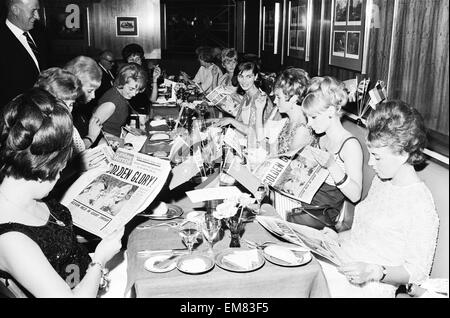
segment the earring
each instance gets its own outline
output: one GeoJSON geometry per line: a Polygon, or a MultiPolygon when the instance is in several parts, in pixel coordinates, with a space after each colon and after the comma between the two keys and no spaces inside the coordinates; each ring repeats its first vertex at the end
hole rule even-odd
{"type": "Polygon", "coordinates": [[[332,116],[328,116],[330,120],[332,117],[332,116]]]}

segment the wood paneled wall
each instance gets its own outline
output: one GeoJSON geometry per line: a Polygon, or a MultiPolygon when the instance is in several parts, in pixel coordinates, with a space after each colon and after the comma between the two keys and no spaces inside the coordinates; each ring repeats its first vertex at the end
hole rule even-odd
{"type": "Polygon", "coordinates": [[[399,98],[408,102],[418,109],[425,118],[427,126],[442,134],[449,135],[449,52],[449,2],[445,0],[414,0],[408,1],[398,0],[398,13],[394,22],[393,47],[391,61],[391,69],[389,81],[389,93],[391,98],[399,98]]]}
{"type": "Polygon", "coordinates": [[[93,3],[90,15],[91,46],[99,50],[108,49],[112,50],[117,58],[121,58],[121,51],[126,44],[137,43],[143,47],[147,58],[161,58],[161,36],[160,13],[160,0],[130,0],[126,1],[116,0],[102,0],[97,3],[93,3]],[[138,17],[138,37],[116,37],[116,16],[133,17],[138,17]]]}

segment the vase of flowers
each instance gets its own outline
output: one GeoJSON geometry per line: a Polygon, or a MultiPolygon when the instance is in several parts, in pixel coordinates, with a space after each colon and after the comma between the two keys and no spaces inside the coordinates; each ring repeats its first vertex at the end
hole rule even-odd
{"type": "Polygon", "coordinates": [[[240,247],[240,236],[244,228],[245,222],[244,224],[243,210],[249,205],[254,203],[256,199],[251,198],[249,194],[243,194],[237,198],[226,199],[222,204],[217,205],[216,209],[213,213],[213,216],[218,219],[223,219],[226,225],[230,231],[231,239],[229,247],[240,247]]]}

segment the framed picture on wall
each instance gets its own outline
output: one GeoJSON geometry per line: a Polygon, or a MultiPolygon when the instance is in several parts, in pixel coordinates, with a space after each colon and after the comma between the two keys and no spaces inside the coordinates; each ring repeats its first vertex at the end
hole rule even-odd
{"type": "Polygon", "coordinates": [[[310,9],[309,0],[294,0],[288,2],[288,11],[289,17],[288,21],[290,22],[288,26],[289,38],[289,45],[287,53],[287,56],[303,59],[307,60],[307,51],[309,42],[308,17],[308,10],[310,9]]]}
{"type": "Polygon", "coordinates": [[[336,25],[346,25],[347,17],[347,0],[336,0],[335,8],[334,12],[335,16],[334,23],[336,25]]]}
{"type": "Polygon", "coordinates": [[[342,31],[335,31],[334,34],[334,39],[333,44],[332,55],[336,56],[345,57],[346,43],[346,32],[342,31]]]}
{"type": "Polygon", "coordinates": [[[137,17],[116,17],[116,36],[138,36],[138,26],[137,21],[138,23],[137,17]]]}
{"type": "Polygon", "coordinates": [[[330,36],[330,45],[329,64],[335,66],[359,72],[363,69],[364,54],[368,54],[364,50],[368,36],[366,21],[370,23],[370,19],[366,19],[365,14],[367,0],[333,0],[332,20],[330,36]]]}
{"type": "Polygon", "coordinates": [[[351,25],[361,25],[363,0],[353,0],[349,2],[348,11],[348,24],[351,25]]]}
{"type": "Polygon", "coordinates": [[[358,59],[359,59],[360,55],[359,53],[360,51],[360,32],[358,31],[355,31],[351,32],[347,32],[347,37],[346,41],[347,45],[345,55],[347,58],[358,59]]]}

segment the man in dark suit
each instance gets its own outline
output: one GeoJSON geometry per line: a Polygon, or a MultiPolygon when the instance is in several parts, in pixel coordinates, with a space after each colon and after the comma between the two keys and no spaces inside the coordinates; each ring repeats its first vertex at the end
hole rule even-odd
{"type": "Polygon", "coordinates": [[[36,81],[40,71],[46,69],[46,52],[43,37],[40,36],[33,30],[35,22],[40,19],[39,12],[40,7],[38,0],[6,0],[7,10],[7,17],[6,21],[1,23],[0,28],[0,42],[3,48],[1,52],[0,65],[0,109],[14,97],[32,87],[36,81]]]}
{"type": "Polygon", "coordinates": [[[97,100],[108,90],[113,86],[115,78],[112,72],[113,67],[115,64],[115,59],[113,54],[110,50],[105,50],[100,54],[98,62],[99,65],[102,70],[102,81],[100,87],[95,91],[96,99],[97,100]]]}

